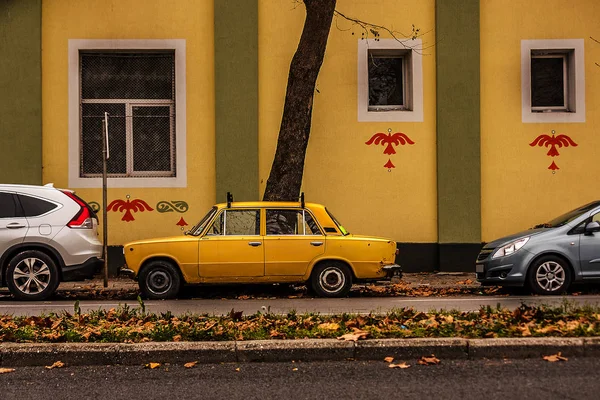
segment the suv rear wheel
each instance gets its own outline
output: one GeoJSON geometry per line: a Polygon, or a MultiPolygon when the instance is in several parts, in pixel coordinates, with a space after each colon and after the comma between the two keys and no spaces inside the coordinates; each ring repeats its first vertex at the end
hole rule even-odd
{"type": "Polygon", "coordinates": [[[54,261],[46,254],[37,250],[28,250],[18,254],[10,260],[6,273],[6,279],[8,287],[13,296],[22,300],[44,300],[54,293],[59,283],[59,276],[58,269],[54,261]]]}

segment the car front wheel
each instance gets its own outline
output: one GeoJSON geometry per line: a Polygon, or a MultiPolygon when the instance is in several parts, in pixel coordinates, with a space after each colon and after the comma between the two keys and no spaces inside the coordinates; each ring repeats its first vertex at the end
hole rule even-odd
{"type": "Polygon", "coordinates": [[[18,254],[10,260],[6,273],[7,286],[15,298],[22,300],[44,300],[53,294],[58,286],[59,282],[59,276],[58,269],[54,261],[46,254],[37,250],[28,250],[18,254]]]}
{"type": "Polygon", "coordinates": [[[171,299],[176,297],[180,290],[182,285],[182,279],[180,273],[171,263],[164,261],[151,261],[148,265],[144,266],[139,275],[139,284],[141,292],[146,298],[153,299],[171,299]]]}
{"type": "Polygon", "coordinates": [[[529,283],[533,291],[538,294],[548,295],[549,294],[561,294],[565,292],[570,285],[572,277],[570,268],[567,262],[562,258],[554,256],[544,256],[536,261],[530,268],[529,273],[529,283]]]}
{"type": "Polygon", "coordinates": [[[311,285],[316,294],[322,297],[345,297],[349,292],[352,285],[352,275],[349,269],[345,264],[338,262],[326,262],[315,267],[311,276],[311,285]]]}

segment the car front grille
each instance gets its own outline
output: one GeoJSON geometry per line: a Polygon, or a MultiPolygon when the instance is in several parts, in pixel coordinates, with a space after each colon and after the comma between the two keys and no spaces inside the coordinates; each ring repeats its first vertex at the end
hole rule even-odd
{"type": "Polygon", "coordinates": [[[482,261],[486,259],[494,250],[495,249],[482,249],[477,258],[477,261],[482,261]]]}

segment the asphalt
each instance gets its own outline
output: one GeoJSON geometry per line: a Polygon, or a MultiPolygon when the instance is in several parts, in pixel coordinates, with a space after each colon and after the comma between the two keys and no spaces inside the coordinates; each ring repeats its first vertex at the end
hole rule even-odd
{"type": "MultiPolygon", "coordinates": [[[[192,361],[200,363],[319,361],[343,361],[348,360],[367,361],[382,360],[389,356],[399,359],[416,359],[434,354],[437,358],[461,360],[500,359],[523,359],[540,357],[560,353],[566,357],[600,357],[600,337],[584,338],[547,338],[474,339],[454,338],[419,339],[379,339],[352,341],[324,339],[206,342],[93,343],[55,343],[49,344],[0,342],[0,367],[48,366],[57,361],[76,366],[115,365],[139,365],[154,362],[159,363],[180,364],[192,361]]],[[[98,290],[119,291],[134,288],[135,284],[131,281],[119,279],[109,281],[109,286],[105,289],[101,279],[90,281],[61,284],[60,290],[98,290]]],[[[444,287],[473,284],[465,281],[465,274],[430,277],[434,284],[428,284],[427,275],[416,274],[412,277],[415,285],[427,285],[444,287]]]]}

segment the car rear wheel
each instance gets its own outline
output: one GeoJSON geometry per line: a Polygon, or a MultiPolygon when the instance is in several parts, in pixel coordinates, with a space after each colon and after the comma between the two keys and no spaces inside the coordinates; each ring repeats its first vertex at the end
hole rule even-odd
{"type": "Polygon", "coordinates": [[[322,297],[345,297],[349,292],[352,285],[352,275],[349,269],[345,264],[338,262],[328,262],[319,265],[314,268],[311,277],[311,285],[316,294],[322,297]]]}
{"type": "Polygon", "coordinates": [[[567,262],[562,258],[554,256],[544,256],[536,261],[530,268],[529,273],[529,283],[532,290],[536,293],[545,295],[550,294],[560,294],[565,292],[570,285],[572,277],[570,268],[567,262]]]}
{"type": "Polygon", "coordinates": [[[164,261],[153,261],[143,267],[139,275],[139,284],[141,292],[146,298],[153,299],[171,299],[176,297],[180,291],[182,284],[182,279],[180,273],[171,263],[164,261]]]}
{"type": "Polygon", "coordinates": [[[10,260],[6,273],[6,279],[8,287],[13,296],[21,300],[44,300],[53,294],[58,286],[59,282],[59,275],[57,267],[54,261],[46,254],[37,250],[28,250],[18,254],[10,260]]]}

